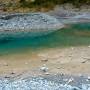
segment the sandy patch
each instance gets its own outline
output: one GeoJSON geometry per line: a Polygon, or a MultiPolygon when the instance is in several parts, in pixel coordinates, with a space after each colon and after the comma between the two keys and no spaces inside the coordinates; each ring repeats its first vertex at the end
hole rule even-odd
{"type": "Polygon", "coordinates": [[[3,74],[12,74],[13,71],[16,74],[24,72],[26,73],[27,72],[41,74],[40,68],[44,65],[42,64],[45,64],[47,68],[48,66],[48,72],[51,73],[61,73],[77,75],[82,74],[90,75],[90,47],[88,46],[79,47],[81,46],[77,47],[73,47],[65,48],[60,49],[62,48],[53,48],[46,50],[48,49],[38,51],[33,53],[28,52],[30,51],[24,53],[10,54],[11,55],[0,56],[0,72],[1,76],[3,74]]]}

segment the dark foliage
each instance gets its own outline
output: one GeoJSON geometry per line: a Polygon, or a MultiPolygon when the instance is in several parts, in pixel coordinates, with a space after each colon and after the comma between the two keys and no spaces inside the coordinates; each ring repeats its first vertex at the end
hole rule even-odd
{"type": "Polygon", "coordinates": [[[34,6],[32,7],[37,6],[42,6],[47,7],[48,6],[62,4],[67,3],[71,3],[76,6],[80,6],[84,4],[86,4],[90,5],[90,0],[36,0],[33,2],[30,0],[26,1],[28,0],[20,0],[20,3],[24,5],[23,6],[27,7],[31,7],[34,6]]]}

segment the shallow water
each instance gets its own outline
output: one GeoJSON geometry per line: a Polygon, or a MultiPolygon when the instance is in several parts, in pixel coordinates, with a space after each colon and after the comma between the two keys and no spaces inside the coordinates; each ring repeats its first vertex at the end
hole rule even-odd
{"type": "Polygon", "coordinates": [[[45,36],[37,37],[27,37],[27,36],[24,38],[19,38],[15,39],[11,37],[0,39],[0,54],[3,54],[8,53],[8,54],[12,52],[14,53],[15,52],[21,52],[19,51],[23,52],[22,51],[24,52],[28,50],[32,52],[35,50],[48,48],[65,47],[73,46],[84,45],[90,45],[90,23],[77,23],[79,24],[67,25],[66,28],[64,28],[52,33],[45,36]]]}

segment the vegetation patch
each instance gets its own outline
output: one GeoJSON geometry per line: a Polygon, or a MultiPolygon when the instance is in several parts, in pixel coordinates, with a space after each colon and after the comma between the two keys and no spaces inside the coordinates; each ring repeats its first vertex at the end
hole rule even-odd
{"type": "Polygon", "coordinates": [[[3,0],[5,1],[0,0],[0,11],[2,9],[4,11],[19,11],[17,12],[21,11],[25,12],[25,9],[27,11],[47,11],[52,9],[57,5],[59,5],[69,3],[74,5],[74,6],[79,8],[80,6],[87,5],[89,6],[90,4],[90,0],[3,0]],[[28,7],[28,10],[27,9],[28,7]]]}

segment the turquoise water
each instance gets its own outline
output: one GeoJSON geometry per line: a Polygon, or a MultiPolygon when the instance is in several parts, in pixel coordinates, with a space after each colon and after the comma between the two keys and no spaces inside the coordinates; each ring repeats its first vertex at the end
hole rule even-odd
{"type": "Polygon", "coordinates": [[[15,39],[7,38],[9,39],[5,38],[0,40],[0,54],[15,52],[20,52],[24,51],[25,53],[25,50],[29,50],[34,51],[39,49],[52,48],[61,47],[59,48],[64,47],[74,46],[83,45],[90,45],[90,23],[77,23],[79,24],[67,25],[67,27],[59,30],[48,35],[44,36],[31,38],[32,37],[19,38],[15,39]]]}

